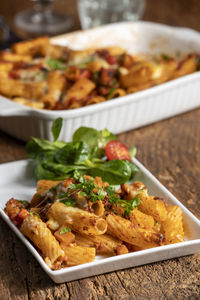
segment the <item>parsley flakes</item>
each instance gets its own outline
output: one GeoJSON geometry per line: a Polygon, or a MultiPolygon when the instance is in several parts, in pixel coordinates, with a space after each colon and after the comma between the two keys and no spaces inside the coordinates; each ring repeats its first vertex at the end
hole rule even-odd
{"type": "Polygon", "coordinates": [[[61,234],[64,234],[72,231],[71,230],[69,227],[64,227],[64,229],[63,227],[59,233],[61,234]]]}

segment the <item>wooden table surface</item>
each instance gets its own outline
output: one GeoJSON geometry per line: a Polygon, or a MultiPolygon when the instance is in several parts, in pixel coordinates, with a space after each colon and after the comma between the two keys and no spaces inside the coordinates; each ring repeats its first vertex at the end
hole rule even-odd
{"type": "MultiPolygon", "coordinates": [[[[199,299],[200,291],[200,258],[199,254],[128,269],[62,284],[56,284],[52,282],[32,256],[5,223],[0,219],[0,300],[15,299],[49,299],[79,299],[83,300],[110,299],[199,299]]],[[[135,130],[119,135],[119,139],[130,147],[134,144],[137,148],[137,158],[195,215],[200,218],[200,138],[200,108],[181,115],[135,130]]],[[[147,7],[144,19],[172,25],[190,27],[200,31],[200,23],[199,18],[200,0],[147,0],[147,7]]],[[[24,143],[11,137],[0,131],[0,163],[26,158],[24,143]]],[[[15,0],[0,1],[0,14],[4,15],[11,26],[14,13],[29,5],[29,1],[15,0]]],[[[56,4],[58,10],[69,12],[74,16],[75,21],[73,29],[79,29],[79,23],[74,0],[58,0],[56,4]]]]}

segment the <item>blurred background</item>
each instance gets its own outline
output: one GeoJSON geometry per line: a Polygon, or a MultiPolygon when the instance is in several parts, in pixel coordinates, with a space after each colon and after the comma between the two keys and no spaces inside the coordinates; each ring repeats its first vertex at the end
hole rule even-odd
{"type": "Polygon", "coordinates": [[[96,26],[102,23],[107,23],[126,20],[135,20],[139,19],[149,21],[164,23],[169,25],[189,27],[200,31],[200,23],[199,18],[200,4],[200,0],[110,0],[24,0],[5,0],[0,2],[0,40],[1,48],[7,47],[16,40],[25,39],[45,34],[54,35],[90,27],[96,26]]]}

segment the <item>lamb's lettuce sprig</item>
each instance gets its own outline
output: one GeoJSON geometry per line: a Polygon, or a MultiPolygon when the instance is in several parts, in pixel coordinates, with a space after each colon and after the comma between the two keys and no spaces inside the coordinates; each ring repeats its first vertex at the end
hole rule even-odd
{"type": "Polygon", "coordinates": [[[121,184],[133,179],[133,178],[138,171],[138,168],[130,161],[117,159],[110,161],[106,161],[104,150],[107,143],[112,140],[116,140],[118,138],[106,129],[101,130],[99,131],[93,128],[85,127],[81,127],[75,131],[71,142],[66,142],[58,140],[62,128],[63,118],[58,118],[53,123],[51,130],[54,139],[53,142],[44,139],[32,137],[30,141],[27,144],[26,148],[28,156],[29,157],[35,160],[36,164],[35,175],[37,179],[42,179],[61,180],[73,176],[75,170],[79,171],[80,174],[85,174],[93,176],[100,176],[105,181],[111,184],[121,184]]]}

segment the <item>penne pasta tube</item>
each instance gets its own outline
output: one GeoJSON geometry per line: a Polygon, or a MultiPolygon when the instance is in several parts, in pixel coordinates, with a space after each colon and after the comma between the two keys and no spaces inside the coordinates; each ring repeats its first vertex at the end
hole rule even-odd
{"type": "Polygon", "coordinates": [[[68,47],[63,46],[59,45],[54,45],[50,44],[45,47],[42,47],[40,51],[41,55],[47,57],[49,57],[55,59],[63,59],[67,61],[69,56],[70,50],[68,47]]]}
{"type": "Polygon", "coordinates": [[[40,98],[40,102],[43,102],[45,106],[45,108],[52,109],[57,101],[60,99],[63,89],[64,91],[66,81],[65,80],[65,76],[61,73],[58,71],[54,71],[50,72],[47,78],[47,93],[43,96],[40,98]]]}
{"type": "Polygon", "coordinates": [[[95,248],[91,248],[74,245],[66,246],[65,245],[61,243],[61,246],[64,252],[67,257],[67,266],[73,266],[90,262],[94,261],[95,257],[95,248]]]}
{"type": "Polygon", "coordinates": [[[173,79],[195,72],[197,69],[197,64],[196,55],[191,55],[187,57],[180,63],[180,64],[174,73],[173,79]]]}
{"type": "Polygon", "coordinates": [[[153,86],[153,84],[150,80],[150,82],[148,82],[144,84],[138,86],[134,86],[128,87],[127,91],[127,95],[128,94],[134,93],[139,91],[144,90],[153,86]]]}
{"type": "Polygon", "coordinates": [[[5,72],[1,72],[0,77],[0,93],[1,93],[6,96],[11,97],[21,97],[25,99],[36,99],[41,97],[43,93],[44,86],[45,86],[44,82],[22,82],[22,81],[9,78],[7,74],[5,72]]]}
{"type": "Polygon", "coordinates": [[[183,221],[182,218],[182,211],[180,207],[176,206],[168,206],[167,209],[167,219],[163,222],[161,224],[163,228],[165,237],[165,240],[166,244],[171,244],[180,242],[184,241],[183,221]]]}
{"type": "Polygon", "coordinates": [[[108,225],[108,230],[111,234],[119,239],[128,243],[131,244],[135,245],[144,249],[155,247],[160,245],[162,241],[162,235],[158,233],[156,233],[152,230],[148,230],[146,229],[140,228],[134,224],[132,222],[121,217],[113,214],[111,214],[107,216],[106,221],[108,225]]]}
{"type": "Polygon", "coordinates": [[[102,69],[100,68],[104,68],[108,67],[108,64],[103,60],[99,60],[97,61],[92,61],[87,64],[87,69],[91,71],[92,72],[98,72],[102,69]]]}
{"type": "Polygon", "coordinates": [[[91,98],[90,96],[88,100],[87,100],[85,105],[88,105],[100,103],[106,101],[106,98],[101,96],[91,96],[91,98]]]}
{"type": "Polygon", "coordinates": [[[84,98],[85,97],[90,94],[95,87],[95,84],[91,81],[86,78],[82,78],[76,82],[67,92],[67,94],[64,100],[64,102],[68,102],[70,99],[75,98],[76,100],[80,100],[84,98]]]}
{"type": "Polygon", "coordinates": [[[75,63],[76,64],[81,63],[84,59],[88,59],[88,56],[94,53],[95,51],[95,49],[93,48],[89,48],[91,49],[87,49],[81,50],[71,51],[69,55],[69,61],[71,61],[75,63]]]}
{"type": "Polygon", "coordinates": [[[1,59],[8,62],[30,62],[32,58],[30,55],[23,55],[12,53],[8,51],[3,51],[1,52],[0,53],[0,59],[1,59]]]}
{"type": "Polygon", "coordinates": [[[49,38],[44,36],[44,37],[35,38],[35,39],[28,41],[19,42],[14,44],[12,47],[13,52],[20,55],[30,55],[32,56],[41,52],[42,52],[41,48],[42,49],[49,46],[50,42],[49,38]]]}
{"type": "Polygon", "coordinates": [[[40,180],[38,181],[37,182],[37,193],[41,193],[48,190],[53,187],[60,183],[62,181],[50,180],[40,180]]]}
{"type": "Polygon", "coordinates": [[[21,104],[26,105],[32,108],[43,109],[44,107],[43,103],[38,102],[31,100],[20,97],[15,97],[13,100],[13,102],[21,104]]]}
{"type": "Polygon", "coordinates": [[[75,66],[70,66],[66,68],[65,74],[66,78],[71,81],[75,81],[78,80],[79,77],[81,72],[80,68],[79,68],[75,66]]]}
{"type": "Polygon", "coordinates": [[[143,213],[137,209],[133,209],[130,214],[130,218],[131,222],[132,222],[138,226],[142,228],[151,229],[154,227],[155,221],[154,223],[154,218],[151,216],[143,213]]]}
{"type": "Polygon", "coordinates": [[[150,63],[146,62],[147,63],[142,62],[142,63],[134,65],[130,70],[128,74],[123,75],[122,73],[120,76],[120,83],[122,87],[123,88],[136,87],[143,86],[147,84],[152,84],[152,77],[153,71],[152,66],[150,63]]]}
{"type": "Polygon", "coordinates": [[[164,62],[162,62],[158,64],[153,67],[153,73],[152,77],[154,85],[155,84],[160,84],[167,81],[171,79],[174,73],[178,66],[178,62],[172,59],[169,60],[164,62]]]}
{"type": "Polygon", "coordinates": [[[69,101],[71,102],[68,106],[67,108],[70,109],[74,109],[82,107],[82,102],[81,104],[79,100],[79,102],[77,101],[71,101],[73,102],[69,101]]]}
{"type": "Polygon", "coordinates": [[[99,216],[103,216],[105,211],[103,202],[100,200],[99,201],[93,202],[89,202],[89,206],[91,210],[92,210],[95,215],[99,216]]]}
{"type": "Polygon", "coordinates": [[[14,65],[12,62],[2,61],[0,61],[0,71],[6,72],[6,73],[11,71],[13,69],[14,65]]]}
{"type": "Polygon", "coordinates": [[[59,202],[55,202],[50,208],[47,215],[48,219],[47,225],[48,225],[50,229],[54,230],[58,226],[62,226],[68,224],[72,230],[89,235],[100,235],[106,232],[107,226],[106,221],[102,218],[96,216],[96,215],[75,207],[67,206],[64,204],[59,202]]]}
{"type": "Polygon", "coordinates": [[[39,180],[37,183],[37,190],[35,194],[33,196],[30,203],[31,205],[31,207],[36,207],[40,206],[40,203],[43,198],[43,196],[42,198],[44,192],[48,192],[48,190],[57,185],[61,182],[60,181],[46,180],[39,180]]]}
{"type": "Polygon", "coordinates": [[[124,89],[118,88],[116,89],[115,89],[112,95],[112,98],[121,97],[126,95],[126,91],[124,89]]]}
{"type": "Polygon", "coordinates": [[[164,202],[162,199],[151,196],[146,195],[146,193],[145,192],[141,192],[138,196],[140,200],[140,205],[139,203],[138,209],[142,211],[144,213],[148,215],[151,215],[156,221],[161,222],[166,220],[167,218],[167,211],[166,206],[164,202]]]}
{"type": "Polygon", "coordinates": [[[56,261],[60,260],[60,264],[63,260],[64,258],[64,252],[60,247],[60,246],[58,242],[46,225],[41,219],[36,216],[29,214],[23,222],[21,226],[20,231],[32,241],[41,251],[46,263],[47,263],[50,268],[54,268],[54,263],[55,265],[56,261]]]}
{"type": "Polygon", "coordinates": [[[123,242],[118,239],[110,235],[106,234],[95,236],[89,236],[77,233],[75,236],[75,240],[76,244],[81,246],[88,247],[95,247],[98,254],[114,255],[116,252],[117,247],[121,245],[122,243],[123,242]]]}

